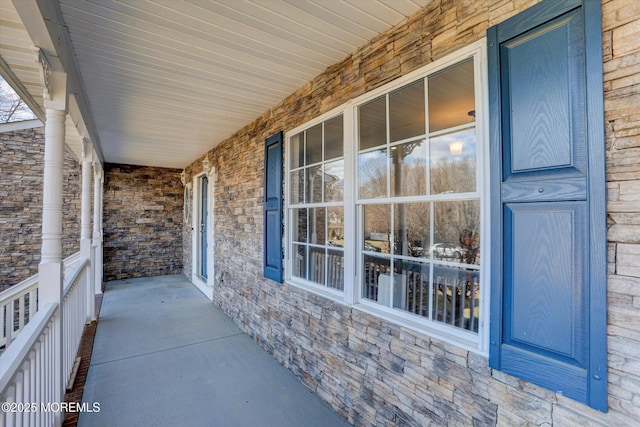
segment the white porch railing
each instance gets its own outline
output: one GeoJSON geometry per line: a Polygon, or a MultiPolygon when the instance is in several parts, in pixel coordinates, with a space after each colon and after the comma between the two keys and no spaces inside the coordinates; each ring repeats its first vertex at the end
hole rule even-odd
{"type": "Polygon", "coordinates": [[[0,358],[0,388],[1,392],[0,400],[5,406],[0,414],[0,426],[50,426],[55,424],[56,413],[52,411],[41,410],[40,404],[54,401],[54,385],[51,379],[56,377],[56,356],[53,348],[56,330],[53,326],[60,311],[59,305],[51,303],[39,310],[15,341],[13,345],[7,349],[0,358]],[[32,402],[37,407],[32,407],[32,402]]]}
{"type": "MultiPolygon", "coordinates": [[[[29,312],[28,320],[11,344],[0,357],[0,401],[5,405],[0,413],[0,426],[49,426],[61,423],[59,391],[64,389],[70,376],[85,325],[90,315],[87,304],[88,293],[93,291],[91,285],[92,272],[89,259],[77,257],[65,264],[65,277],[62,304],[53,303],[45,305],[36,311],[29,312]],[[62,337],[55,337],[58,329],[54,326],[62,321],[62,337]],[[61,342],[62,352],[57,346],[56,342],[61,342]]],[[[7,309],[13,311],[13,305],[7,309]]],[[[24,289],[18,293],[28,291],[24,289]]]]}
{"type": "MultiPolygon", "coordinates": [[[[27,324],[35,315],[38,309],[37,292],[39,282],[37,274],[0,293],[0,349],[6,349],[27,324]]],[[[80,260],[80,253],[76,252],[63,261],[64,269],[64,278],[68,277],[71,272],[80,260]]]]}
{"type": "Polygon", "coordinates": [[[65,387],[70,375],[85,326],[89,317],[87,307],[87,296],[91,273],[89,259],[84,259],[79,262],[76,268],[64,283],[63,298],[63,378],[65,378],[65,387]]]}
{"type": "Polygon", "coordinates": [[[35,275],[4,291],[0,295],[0,348],[7,348],[30,320],[34,316],[37,311],[37,300],[38,276],[35,275]]]}

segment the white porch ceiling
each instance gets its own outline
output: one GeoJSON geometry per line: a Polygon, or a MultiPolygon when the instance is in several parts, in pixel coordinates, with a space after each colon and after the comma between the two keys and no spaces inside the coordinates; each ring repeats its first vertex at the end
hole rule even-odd
{"type": "MultiPolygon", "coordinates": [[[[71,45],[106,162],[182,168],[278,103],[294,91],[380,33],[390,28],[418,10],[432,0],[145,0],[58,0],[63,21],[70,35],[71,45]]],[[[19,70],[30,90],[36,74],[26,71],[32,60],[25,51],[19,58],[3,58],[12,66],[25,68],[19,70]]],[[[0,45],[4,45],[12,25],[2,8],[0,45]]],[[[10,39],[12,43],[27,43],[23,40],[10,39]]],[[[0,47],[0,54],[5,55],[8,49],[0,47]]]]}

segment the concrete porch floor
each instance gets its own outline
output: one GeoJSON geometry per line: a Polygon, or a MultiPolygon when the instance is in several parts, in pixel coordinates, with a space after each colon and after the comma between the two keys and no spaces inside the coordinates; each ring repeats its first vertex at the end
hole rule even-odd
{"type": "Polygon", "coordinates": [[[305,387],[295,376],[259,347],[183,276],[178,275],[107,282],[82,402],[99,403],[101,411],[80,414],[78,426],[348,426],[348,422],[336,413],[314,393],[305,387]]]}

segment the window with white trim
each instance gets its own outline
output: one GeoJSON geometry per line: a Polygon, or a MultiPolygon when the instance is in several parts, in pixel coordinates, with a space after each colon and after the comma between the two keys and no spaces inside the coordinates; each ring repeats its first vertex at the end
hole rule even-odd
{"type": "Polygon", "coordinates": [[[400,310],[469,331],[477,332],[480,306],[479,256],[480,230],[480,198],[477,188],[477,130],[475,123],[474,59],[470,58],[357,106],[358,220],[360,237],[360,297],[392,309],[400,310]]]}
{"type": "Polygon", "coordinates": [[[486,333],[484,327],[486,295],[480,284],[486,273],[480,262],[482,224],[486,222],[484,193],[487,170],[485,164],[486,127],[481,109],[486,108],[484,45],[482,41],[362,96],[288,133],[286,140],[287,203],[286,208],[286,278],[291,283],[336,299],[397,323],[422,330],[482,351],[486,351],[486,333]]]}
{"type": "Polygon", "coordinates": [[[288,162],[289,170],[289,223],[291,227],[291,244],[290,248],[292,277],[330,288],[342,291],[344,286],[344,167],[343,116],[339,115],[309,128],[289,138],[288,144],[289,150],[288,162]]]}

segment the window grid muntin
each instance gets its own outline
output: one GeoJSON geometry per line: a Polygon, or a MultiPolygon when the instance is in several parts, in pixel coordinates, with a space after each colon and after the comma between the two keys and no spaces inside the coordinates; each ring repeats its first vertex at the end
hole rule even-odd
{"type": "MultiPolygon", "coordinates": [[[[292,261],[292,278],[304,281],[314,286],[320,286],[324,288],[342,293],[344,292],[344,261],[345,253],[343,247],[332,246],[328,245],[329,229],[329,212],[332,207],[342,208],[342,221],[344,225],[344,194],[341,201],[325,201],[325,164],[332,163],[345,160],[344,151],[344,137],[342,143],[342,155],[326,159],[325,150],[325,123],[341,117],[343,130],[345,125],[343,114],[338,114],[323,121],[307,127],[289,138],[291,140],[297,136],[302,135],[303,145],[302,164],[295,168],[288,168],[289,178],[295,173],[302,171],[303,193],[302,202],[291,203],[292,193],[290,188],[287,195],[288,204],[287,215],[289,217],[291,238],[288,243],[292,261]],[[308,157],[307,153],[308,131],[314,129],[320,125],[321,135],[321,161],[307,164],[308,157]],[[342,280],[340,289],[333,287],[329,282],[329,270],[328,260],[331,253],[342,253],[342,280]],[[312,243],[311,216],[312,209],[324,209],[324,244],[312,243]],[[302,242],[293,239],[294,229],[298,227],[297,218],[293,213],[299,209],[306,209],[306,241],[302,242]],[[323,283],[319,283],[312,278],[312,259],[313,249],[321,249],[324,256],[322,270],[322,277],[323,283]],[[309,171],[319,167],[321,179],[320,188],[320,201],[314,201],[314,193],[309,188],[309,171]],[[295,265],[297,254],[297,248],[303,248],[304,254],[304,277],[297,275],[295,265]]],[[[294,160],[290,156],[287,166],[294,160]]],[[[344,186],[344,175],[342,178],[344,186]]]]}
{"type": "MultiPolygon", "coordinates": [[[[345,162],[344,199],[346,239],[344,243],[345,265],[345,274],[349,277],[357,279],[362,274],[360,255],[361,237],[359,227],[361,220],[358,216],[360,204],[381,203],[388,199],[358,200],[358,115],[355,107],[374,100],[393,90],[438,71],[460,63],[467,59],[474,58],[474,95],[476,106],[477,147],[476,168],[476,193],[457,194],[461,199],[480,198],[480,231],[488,229],[488,185],[489,165],[487,153],[488,147],[488,126],[486,112],[488,99],[486,73],[487,69],[486,40],[482,39],[408,74],[394,82],[383,85],[351,100],[329,112],[291,131],[290,136],[310,126],[339,113],[344,114],[344,146],[345,162]]],[[[375,303],[359,298],[360,284],[355,281],[345,284],[344,293],[335,292],[331,289],[298,280],[290,283],[338,302],[421,333],[433,333],[435,337],[474,352],[485,355],[489,346],[488,330],[485,324],[488,319],[489,310],[488,305],[490,289],[486,286],[481,289],[480,298],[481,313],[479,333],[475,334],[437,322],[432,322],[398,310],[387,309],[375,303]]],[[[483,260],[480,279],[488,284],[489,267],[486,255],[483,260]]],[[[488,255],[491,236],[487,234],[482,240],[481,244],[483,253],[488,255]]],[[[432,195],[433,200],[453,200],[449,194],[432,195]]],[[[399,198],[393,202],[406,202],[412,199],[399,198]]],[[[427,115],[426,122],[428,124],[428,107],[424,110],[427,115]]],[[[444,133],[451,131],[455,128],[447,128],[444,133]]],[[[425,97],[429,86],[425,85],[425,97]]],[[[290,177],[287,173],[287,186],[290,177]]],[[[427,173],[427,181],[431,177],[427,173]]],[[[426,188],[430,188],[429,181],[426,188]]]]}
{"type": "MultiPolygon", "coordinates": [[[[359,116],[360,107],[384,97],[386,114],[385,118],[386,144],[360,150],[360,120],[356,119],[356,151],[355,155],[357,163],[355,184],[356,188],[357,225],[360,237],[356,246],[358,263],[357,272],[359,278],[357,295],[366,300],[365,291],[364,263],[367,255],[389,260],[391,274],[394,275],[394,253],[384,254],[364,250],[364,206],[371,204],[389,204],[391,211],[391,242],[395,242],[393,222],[394,206],[401,203],[422,201],[430,203],[430,236],[429,259],[413,258],[412,262],[429,263],[429,305],[427,321],[434,324],[441,323],[432,318],[434,310],[433,283],[434,266],[450,267],[454,268],[458,267],[480,272],[480,266],[433,259],[433,250],[435,236],[434,211],[436,201],[455,201],[474,200],[481,204],[482,182],[479,175],[480,165],[478,142],[482,140],[479,134],[479,128],[476,120],[429,133],[429,107],[428,96],[429,78],[462,64],[470,60],[474,62],[474,86],[477,86],[478,59],[475,55],[463,59],[433,72],[428,75],[381,94],[354,106],[356,118],[359,116]],[[431,153],[431,138],[463,131],[474,128],[474,137],[476,142],[475,163],[475,191],[460,193],[445,193],[431,194],[431,176],[432,172],[431,153]],[[416,141],[423,137],[426,145],[426,180],[425,195],[392,197],[391,178],[392,160],[390,153],[392,146],[399,146],[406,142],[416,141]],[[389,95],[419,81],[423,80],[425,104],[425,134],[396,141],[390,141],[389,95]],[[386,147],[386,197],[361,198],[360,155],[380,150],[386,147]]],[[[478,89],[474,88],[474,104],[477,111],[479,104],[478,89]]],[[[391,310],[401,311],[394,309],[393,294],[390,298],[391,310]]],[[[479,328],[475,331],[464,331],[479,336],[479,328]]],[[[480,225],[483,219],[479,218],[478,231],[482,231],[480,225]]],[[[482,311],[475,322],[481,322],[482,311]]],[[[476,303],[481,307],[481,298],[476,303]]],[[[369,300],[374,304],[378,302],[369,300]]]]}

